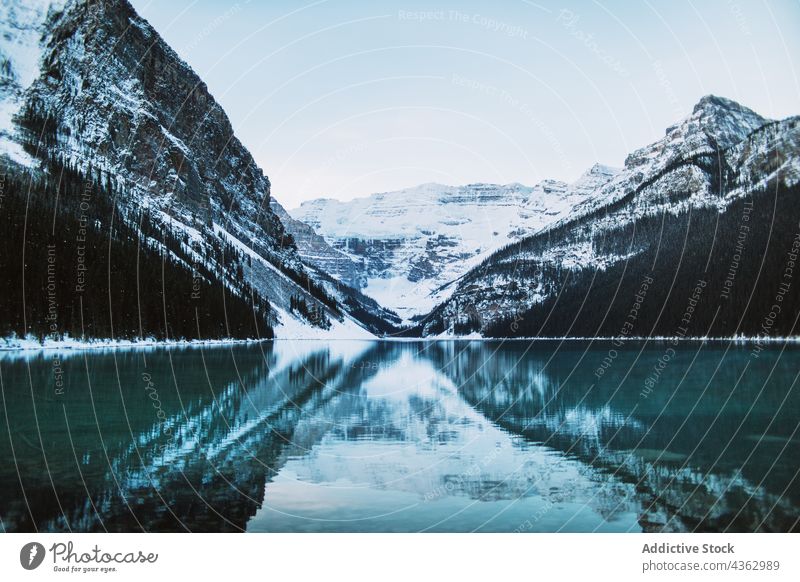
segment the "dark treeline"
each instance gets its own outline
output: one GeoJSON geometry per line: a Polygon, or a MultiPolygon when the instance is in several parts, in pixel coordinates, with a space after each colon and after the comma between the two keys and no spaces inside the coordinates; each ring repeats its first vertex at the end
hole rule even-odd
{"type": "Polygon", "coordinates": [[[89,168],[84,173],[59,160],[50,160],[46,172],[10,172],[5,175],[0,220],[0,240],[4,241],[0,258],[0,334],[39,337],[131,338],[186,339],[272,337],[268,303],[241,281],[242,257],[231,248],[211,247],[202,260],[194,261],[189,250],[190,241],[166,230],[144,210],[123,220],[115,210],[114,197],[125,198],[125,192],[117,189],[110,178],[89,168]]]}
{"type": "Polygon", "coordinates": [[[277,264],[278,268],[292,280],[310,295],[329,308],[335,316],[341,316],[342,314],[339,304],[326,292],[322,286],[313,281],[305,272],[291,268],[283,264],[277,264]]]}
{"type": "MultiPolygon", "coordinates": [[[[604,270],[587,269],[562,273],[564,282],[557,295],[511,319],[496,322],[486,330],[486,335],[495,337],[562,336],[768,336],[789,336],[797,333],[796,321],[800,312],[800,270],[796,263],[800,229],[800,208],[797,203],[800,187],[765,191],[734,201],[722,214],[713,208],[694,209],[677,214],[653,215],[604,233],[593,241],[596,252],[623,256],[633,251],[643,251],[626,261],[621,261],[604,270]],[[634,319],[627,319],[638,295],[644,296],[634,319]],[[642,284],[648,276],[653,279],[644,291],[642,284]],[[622,330],[626,320],[631,321],[635,327],[622,330]],[[698,283],[701,279],[705,284],[697,294],[698,283]]],[[[521,266],[510,261],[507,265],[510,274],[520,273],[521,266]]],[[[525,265],[526,279],[538,268],[525,265]]]]}
{"type": "Polygon", "coordinates": [[[398,316],[392,312],[379,306],[375,308],[367,302],[362,301],[354,293],[347,296],[344,300],[348,313],[365,326],[368,330],[377,335],[382,336],[386,336],[399,335],[403,328],[400,327],[400,321],[398,316]],[[375,314],[377,309],[384,317],[375,314]]]}
{"type": "Polygon", "coordinates": [[[330,329],[331,323],[325,314],[324,308],[320,305],[309,306],[305,298],[301,296],[292,295],[290,298],[290,312],[300,314],[305,320],[314,325],[326,329],[330,329]]]}

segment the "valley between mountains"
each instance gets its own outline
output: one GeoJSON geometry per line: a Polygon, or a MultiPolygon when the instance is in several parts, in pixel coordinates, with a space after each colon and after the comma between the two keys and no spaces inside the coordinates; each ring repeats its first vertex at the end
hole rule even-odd
{"type": "Polygon", "coordinates": [[[479,184],[456,187],[431,184],[344,202],[324,198],[306,203],[285,216],[284,224],[294,237],[303,260],[369,295],[402,318],[403,335],[430,337],[736,337],[796,335],[798,311],[798,284],[793,284],[800,241],[800,213],[796,204],[800,174],[798,117],[772,121],[725,97],[705,96],[688,116],[667,129],[663,138],[630,154],[621,169],[595,165],[572,185],[550,179],[534,186],[479,184]]]}
{"type": "Polygon", "coordinates": [[[631,153],[615,168],[596,164],[571,184],[552,179],[535,184],[422,185],[345,202],[323,198],[284,209],[273,196],[269,179],[234,133],[230,121],[203,82],[126,0],[87,3],[74,0],[10,2],[0,19],[0,236],[3,250],[0,256],[0,345],[107,339],[138,341],[268,338],[470,337],[796,337],[800,305],[800,126],[800,117],[768,119],[729,98],[707,95],[654,142],[631,153]]]}

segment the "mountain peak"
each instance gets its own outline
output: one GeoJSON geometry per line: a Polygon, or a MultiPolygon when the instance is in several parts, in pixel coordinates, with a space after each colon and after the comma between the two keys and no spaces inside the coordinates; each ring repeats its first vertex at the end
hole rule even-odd
{"type": "Polygon", "coordinates": [[[607,183],[618,174],[620,173],[620,169],[597,163],[595,163],[570,185],[571,189],[575,192],[585,196],[597,190],[607,183]]]}
{"type": "Polygon", "coordinates": [[[701,98],[694,107],[691,115],[666,128],[665,137],[658,141],[633,152],[626,158],[625,165],[626,169],[637,168],[641,166],[656,163],[656,167],[661,167],[680,156],[705,149],[728,148],[740,142],[753,132],[771,120],[762,117],[750,109],[732,100],[710,94],[701,98]]]}
{"type": "Polygon", "coordinates": [[[621,169],[598,163],[596,163],[592,166],[582,175],[587,176],[611,176],[615,175],[621,171],[621,169]]]}
{"type": "MultiPolygon", "coordinates": [[[[87,3],[81,0],[0,0],[0,156],[18,176],[26,172],[39,176],[68,163],[70,170],[121,191],[108,202],[132,236],[148,237],[141,224],[164,234],[160,249],[168,259],[184,266],[202,265],[210,284],[223,286],[239,297],[252,296],[264,309],[264,322],[288,335],[308,326],[318,333],[347,320],[347,306],[340,309],[338,295],[329,289],[304,283],[312,278],[274,208],[268,205],[271,183],[234,133],[229,118],[197,74],[135,10],[128,0],[107,0],[87,3]],[[292,298],[299,298],[326,316],[312,320],[293,310],[292,298]],[[236,248],[234,253],[217,253],[217,248],[236,248]],[[141,222],[141,209],[147,209],[148,223],[141,222]]],[[[130,238],[120,242],[126,260],[130,238]]]]}
{"type": "Polygon", "coordinates": [[[693,109],[693,113],[697,113],[706,110],[719,108],[728,109],[741,109],[742,107],[739,103],[727,98],[711,94],[707,94],[700,99],[695,105],[693,109]]]}
{"type": "Polygon", "coordinates": [[[732,115],[740,117],[748,117],[753,119],[762,124],[767,120],[750,109],[728,98],[717,96],[712,94],[708,94],[701,98],[694,107],[692,116],[723,115],[732,115]]]}
{"type": "Polygon", "coordinates": [[[770,121],[748,108],[730,99],[710,94],[701,98],[694,107],[691,115],[675,125],[668,128],[666,132],[668,136],[677,133],[686,140],[691,133],[699,132],[713,138],[720,147],[728,147],[738,142],[757,129],[770,121]]]}

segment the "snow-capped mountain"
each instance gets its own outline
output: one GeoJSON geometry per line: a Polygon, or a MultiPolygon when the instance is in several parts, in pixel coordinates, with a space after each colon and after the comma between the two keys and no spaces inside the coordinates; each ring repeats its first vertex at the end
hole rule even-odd
{"type": "Polygon", "coordinates": [[[399,191],[376,194],[346,202],[329,199],[312,200],[290,212],[293,218],[312,227],[339,255],[332,258],[330,250],[321,254],[319,245],[298,244],[303,259],[352,284],[361,285],[363,292],[407,319],[424,314],[450,295],[454,287],[449,284],[478,264],[492,252],[516,240],[520,240],[569,215],[573,208],[614,177],[617,170],[596,164],[572,185],[548,179],[532,187],[520,185],[473,184],[457,187],[431,183],[399,191]]]}
{"type": "Polygon", "coordinates": [[[799,220],[800,136],[797,117],[771,121],[726,98],[705,96],[688,117],[667,129],[665,137],[628,155],[622,170],[595,165],[572,185],[548,179],[534,186],[474,184],[459,187],[429,184],[345,202],[315,199],[288,213],[270,196],[270,182],[235,135],[226,115],[204,84],[125,0],[0,0],[0,172],[2,176],[0,234],[6,250],[0,257],[0,270],[24,276],[24,286],[13,276],[0,281],[0,294],[4,299],[0,336],[74,332],[97,336],[215,337],[259,335],[361,337],[398,332],[401,322],[416,322],[407,334],[562,335],[619,335],[632,298],[645,296],[658,307],[641,311],[623,335],[675,335],[675,317],[685,315],[686,298],[695,296],[691,320],[694,335],[795,333],[793,318],[800,300],[786,260],[799,252],[794,237],[799,220]],[[53,279],[56,296],[23,297],[21,289],[46,288],[53,279]],[[777,301],[792,306],[765,324],[762,312],[777,301]],[[57,305],[58,323],[46,326],[52,305],[57,305]]]}
{"type": "Polygon", "coordinates": [[[731,100],[707,95],[695,107],[691,115],[668,129],[664,138],[629,155],[623,169],[574,206],[572,212],[540,232],[502,248],[460,279],[452,296],[424,319],[416,331],[424,335],[478,332],[496,336],[562,336],[677,335],[715,335],[793,333],[799,285],[780,287],[800,246],[797,230],[800,214],[797,198],[800,178],[800,117],[770,121],[731,100]],[[782,319],[761,327],[777,297],[788,308],[782,319]],[[633,320],[624,322],[633,309],[633,320]],[[651,307],[639,309],[639,302],[651,307]]]}
{"type": "Polygon", "coordinates": [[[207,283],[218,281],[240,300],[268,302],[268,320],[281,336],[281,329],[333,330],[358,336],[370,335],[348,316],[345,309],[308,275],[295,246],[270,205],[270,182],[235,135],[227,116],[199,78],[125,0],[86,2],[75,0],[1,0],[0,31],[0,157],[10,173],[46,183],[65,167],[114,194],[114,211],[124,223],[140,233],[140,245],[154,249],[207,283]],[[143,224],[156,235],[148,237],[142,229],[143,224]]]}

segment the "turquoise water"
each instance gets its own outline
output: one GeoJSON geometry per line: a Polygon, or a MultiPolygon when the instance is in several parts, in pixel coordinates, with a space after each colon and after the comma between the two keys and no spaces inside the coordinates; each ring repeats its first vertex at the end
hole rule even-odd
{"type": "Polygon", "coordinates": [[[685,343],[672,353],[664,343],[550,342],[332,342],[296,341],[209,348],[0,353],[3,413],[0,420],[0,524],[5,531],[616,531],[793,531],[800,520],[800,399],[798,395],[799,347],[773,344],[756,356],[747,345],[685,343]]]}

